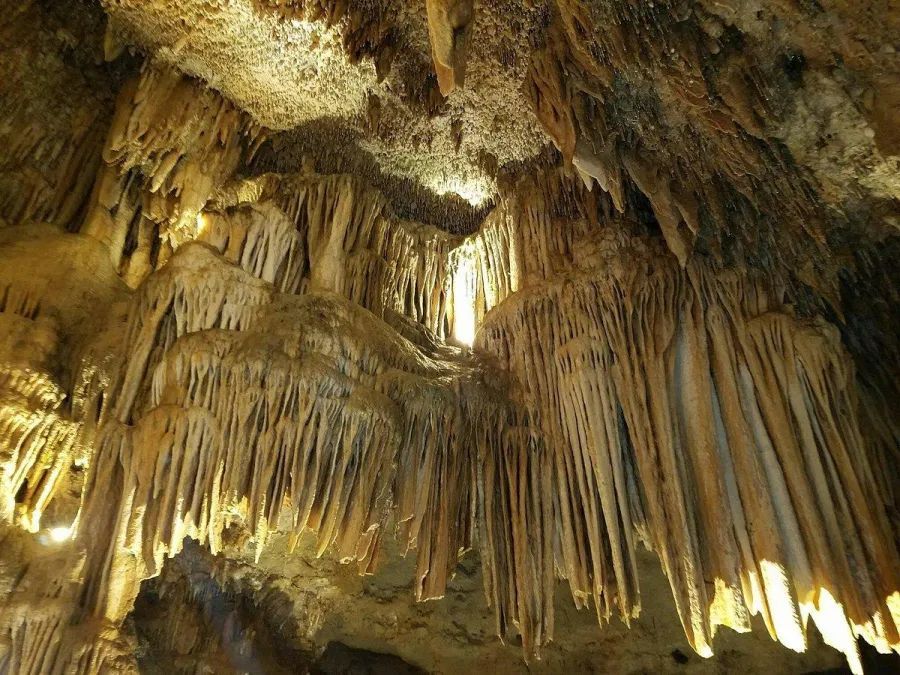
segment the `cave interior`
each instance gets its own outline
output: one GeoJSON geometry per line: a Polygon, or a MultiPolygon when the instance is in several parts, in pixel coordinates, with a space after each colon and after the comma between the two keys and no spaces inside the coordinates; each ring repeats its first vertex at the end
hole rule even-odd
{"type": "Polygon", "coordinates": [[[556,673],[900,673],[900,5],[891,0],[3,0],[0,15],[0,674],[93,675],[112,673],[556,673]]]}

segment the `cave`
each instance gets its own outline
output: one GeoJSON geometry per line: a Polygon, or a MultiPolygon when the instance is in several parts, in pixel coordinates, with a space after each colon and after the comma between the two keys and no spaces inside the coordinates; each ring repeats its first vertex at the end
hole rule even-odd
{"type": "Polygon", "coordinates": [[[11,0],[0,14],[0,675],[198,674],[639,673],[900,673],[900,7],[888,0],[11,0]]]}

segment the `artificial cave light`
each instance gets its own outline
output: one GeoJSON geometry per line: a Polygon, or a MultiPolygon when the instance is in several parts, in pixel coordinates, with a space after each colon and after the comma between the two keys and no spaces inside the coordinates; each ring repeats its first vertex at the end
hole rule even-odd
{"type": "Polygon", "coordinates": [[[48,534],[51,540],[56,543],[61,543],[70,539],[73,533],[72,527],[58,526],[49,529],[48,534]]]}

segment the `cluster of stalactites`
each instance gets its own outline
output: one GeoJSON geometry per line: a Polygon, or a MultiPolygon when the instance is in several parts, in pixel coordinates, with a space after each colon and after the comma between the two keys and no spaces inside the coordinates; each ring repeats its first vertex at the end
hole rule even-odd
{"type": "Polygon", "coordinates": [[[200,237],[224,251],[226,246],[236,247],[230,256],[252,273],[261,268],[270,268],[273,282],[281,289],[301,292],[307,289],[336,292],[379,315],[392,311],[409,317],[442,336],[447,332],[447,268],[451,249],[459,239],[431,227],[392,217],[383,195],[347,175],[267,175],[234,184],[221,192],[209,213],[203,216],[200,237]],[[285,251],[263,244],[256,233],[266,230],[286,243],[285,251]]]}
{"type": "MultiPolygon", "coordinates": [[[[0,138],[9,139],[12,143],[4,148],[4,157],[0,164],[0,225],[30,222],[49,222],[65,225],[74,219],[83,205],[91,188],[91,182],[99,162],[99,153],[103,140],[102,124],[98,123],[99,114],[74,122],[70,139],[48,138],[44,129],[34,123],[21,130],[13,111],[0,109],[0,138]],[[22,165],[36,165],[50,175],[47,179],[34,169],[21,171],[22,165]]],[[[3,101],[16,102],[16,96],[3,96],[3,101]]]]}
{"type": "MultiPolygon", "coordinates": [[[[885,451],[873,456],[862,441],[852,370],[831,328],[794,318],[770,283],[689,263],[690,245],[678,251],[654,200],[665,238],[680,265],[646,242],[598,230],[598,204],[587,184],[574,199],[557,172],[502,200],[477,233],[465,239],[392,217],[383,196],[347,176],[267,176],[226,183],[259,131],[221,98],[172,73],[148,68],[120,100],[86,232],[106,244],[119,271],[135,286],[116,379],[106,378],[88,361],[73,380],[84,389],[73,402],[74,422],[56,414],[63,395],[54,380],[26,370],[4,370],[0,468],[3,517],[12,517],[12,495],[23,494],[19,523],[33,528],[72,459],[80,424],[99,427],[85,497],[85,521],[112,538],[88,549],[83,612],[116,623],[126,615],[142,578],[156,573],[189,535],[219,551],[226,526],[248,527],[260,550],[272,528],[317,532],[318,546],[371,571],[380,538],[391,518],[417,559],[415,593],[418,600],[441,596],[460,552],[471,546],[478,512],[487,594],[496,609],[500,635],[518,627],[528,656],[552,637],[555,572],[567,577],[576,605],[593,604],[601,622],[617,613],[628,623],[640,610],[634,548],[641,539],[658,551],[690,642],[707,656],[718,625],[747,631],[751,614],[760,613],[774,638],[802,650],[809,615],[858,670],[854,633],[883,650],[897,646],[898,596],[891,531],[882,506],[892,500],[885,451]],[[514,406],[490,394],[477,372],[427,332],[470,342],[481,325],[477,344],[514,376],[514,406]]],[[[4,332],[15,337],[23,325],[42,344],[37,295],[13,288],[2,291],[4,332]]],[[[689,220],[695,209],[669,190],[671,216],[689,220]]],[[[614,204],[622,209],[622,191],[608,185],[614,204]]],[[[641,169],[624,163],[644,192],[641,169]]]]}
{"type": "Polygon", "coordinates": [[[244,204],[233,208],[205,212],[198,217],[196,239],[209,244],[221,253],[226,260],[237,265],[253,276],[273,284],[279,292],[299,294],[305,292],[308,283],[307,270],[306,241],[294,224],[281,209],[270,202],[244,204]]]}
{"type": "Polygon", "coordinates": [[[29,531],[36,531],[40,526],[41,517],[76,458],[79,426],[57,413],[57,409],[64,396],[58,386],[43,373],[5,366],[0,366],[0,522],[15,522],[29,531]]]}
{"type": "Polygon", "coordinates": [[[395,25],[390,4],[357,5],[346,0],[253,0],[262,11],[273,14],[283,21],[304,20],[312,22],[322,22],[328,27],[339,27],[344,50],[352,64],[367,57],[373,60],[377,78],[380,83],[391,71],[392,64],[400,49],[402,42],[395,25]]]}
{"type": "MultiPolygon", "coordinates": [[[[61,356],[61,330],[52,299],[47,297],[54,281],[42,275],[40,266],[30,256],[37,248],[33,243],[20,245],[5,240],[5,257],[0,275],[0,522],[14,522],[33,532],[40,526],[41,516],[66,478],[74,460],[82,460],[78,439],[81,425],[69,417],[63,410],[66,393],[56,373],[61,356]],[[23,276],[20,269],[29,269],[29,276],[23,276]]],[[[38,230],[18,228],[19,232],[32,232],[38,230]]],[[[59,262],[51,261],[59,268],[65,268],[59,262]]]]}
{"type": "MultiPolygon", "coordinates": [[[[684,13],[677,2],[627,3],[612,1],[559,0],[548,28],[544,45],[533,52],[524,88],[535,114],[567,162],[574,166],[588,185],[597,184],[610,195],[620,211],[624,211],[626,190],[632,185],[647,197],[669,249],[684,267],[700,239],[715,254],[752,258],[764,250],[780,261],[811,255],[824,243],[825,217],[803,180],[770,145],[765,122],[774,118],[774,76],[743,49],[734,49],[718,31],[708,32],[719,20],[704,20],[707,6],[684,13]],[[672,133],[667,120],[680,119],[677,133],[672,133]],[[765,214],[778,214],[777,227],[765,214]]],[[[809,277],[806,282],[831,291],[831,281],[809,277]]]]}
{"type": "Polygon", "coordinates": [[[100,153],[109,119],[105,87],[90,88],[91,72],[83,78],[81,58],[72,56],[80,50],[57,50],[59,44],[72,39],[70,31],[50,28],[45,10],[34,3],[19,3],[6,14],[0,25],[0,159],[0,227],[45,222],[65,227],[79,214],[87,199],[100,161],[100,153]]]}
{"type": "Polygon", "coordinates": [[[113,535],[105,546],[94,541],[88,551],[86,612],[118,621],[126,615],[141,579],[159,572],[164,557],[177,554],[186,535],[220,551],[223,531],[231,523],[248,528],[260,552],[271,529],[317,532],[319,555],[330,549],[346,562],[359,561],[361,571],[371,571],[383,530],[392,518],[410,549],[417,549],[416,598],[441,597],[460,553],[471,547],[474,528],[475,465],[471,421],[490,414],[492,397],[470,367],[447,350],[438,361],[364,310],[331,294],[284,295],[227,263],[201,243],[181,246],[163,270],[150,276],[134,299],[120,377],[110,392],[109,416],[101,421],[83,518],[93,529],[101,524],[113,535]]]}
{"type": "Polygon", "coordinates": [[[454,337],[469,344],[486,313],[527,284],[547,278],[571,265],[577,254],[574,242],[597,224],[599,204],[591,192],[553,170],[506,195],[474,234],[467,237],[454,236],[432,227],[394,218],[382,194],[348,175],[270,174],[225,185],[198,220],[196,239],[207,242],[250,273],[271,282],[282,291],[299,293],[315,289],[336,292],[382,317],[391,312],[407,316],[442,338],[454,337]],[[560,214],[567,219],[565,227],[559,227],[560,214]],[[574,189],[575,197],[565,197],[574,189]]]}
{"type": "Polygon", "coordinates": [[[163,262],[172,249],[193,236],[198,215],[218,188],[234,174],[241,162],[250,158],[265,137],[262,129],[245,114],[216,92],[170,68],[147,63],[140,74],[122,87],[103,153],[104,164],[95,183],[90,209],[81,231],[107,244],[114,262],[130,285],[135,286],[153,269],[163,262]]]}
{"type": "MultiPolygon", "coordinates": [[[[329,549],[371,571],[384,530],[392,520],[417,559],[416,598],[440,597],[461,551],[470,547],[478,521],[487,595],[494,606],[501,636],[517,627],[529,658],[552,637],[555,574],[567,577],[577,606],[593,604],[601,623],[616,613],[628,623],[640,609],[634,550],[640,540],[658,551],[687,634],[698,653],[709,655],[718,625],[747,631],[751,614],[760,613],[774,638],[802,650],[809,615],[858,670],[854,632],[884,650],[896,645],[897,595],[890,530],[883,509],[884,465],[871,461],[861,438],[852,370],[832,328],[793,317],[773,282],[692,263],[683,269],[655,243],[596,226],[577,208],[567,228],[557,228],[554,213],[572,216],[549,188],[500,205],[477,235],[459,240],[390,218],[376,194],[359,190],[348,177],[266,177],[224,189],[197,225],[200,243],[186,243],[133,294],[116,377],[104,379],[89,360],[73,380],[82,387],[79,421],[98,426],[78,546],[87,549],[80,611],[112,626],[126,615],[144,577],[155,574],[188,535],[219,551],[228,526],[247,528],[261,551],[271,529],[317,533],[319,554],[329,549]],[[420,293],[440,294],[451,329],[465,308],[481,326],[476,345],[513,376],[511,404],[484,383],[485,372],[409,319],[429,325],[420,293]],[[365,257],[406,271],[369,277],[348,261],[365,257]],[[427,259],[440,267],[430,277],[419,277],[427,259]],[[109,541],[87,540],[97,531],[109,532],[109,541]],[[381,321],[358,305],[378,308],[381,321]]],[[[28,449],[6,465],[5,475],[35,487],[33,512],[46,502],[36,486],[70,461],[65,442],[24,425],[6,434],[36,438],[48,451],[28,449]]],[[[38,300],[18,290],[2,296],[18,322],[35,314],[38,300]]],[[[60,398],[50,391],[48,413],[60,398]]],[[[36,638],[25,631],[16,646],[36,638]]]]}
{"type": "MultiPolygon", "coordinates": [[[[682,270],[669,258],[650,255],[643,246],[616,244],[614,235],[604,234],[597,250],[608,252],[566,279],[552,280],[508,300],[487,317],[476,346],[495,355],[521,384],[520,402],[533,412],[547,449],[527,460],[553,466],[544,501],[552,501],[551,517],[532,517],[508,535],[506,568],[491,575],[516,579],[516,603],[500,610],[519,623],[532,622],[522,633],[536,638],[526,649],[539,647],[538,635],[549,635],[544,599],[526,579],[519,585],[511,552],[534,540],[528,555],[538,555],[547,537],[560,541],[558,567],[568,577],[576,599],[593,593],[600,616],[616,605],[626,622],[638,606],[633,527],[644,520],[648,542],[661,558],[688,639],[700,655],[709,656],[718,625],[745,632],[751,614],[761,614],[773,638],[796,650],[806,649],[805,621],[811,616],[828,643],[845,653],[854,672],[860,672],[857,634],[882,651],[899,648],[900,599],[895,549],[857,417],[853,369],[833,326],[797,319],[769,284],[737,272],[713,271],[696,262],[682,270]],[[626,268],[609,255],[629,246],[626,268]]],[[[521,492],[533,468],[519,463],[521,492]]],[[[541,500],[528,489],[517,499],[541,500]]]]}
{"type": "MultiPolygon", "coordinates": [[[[321,288],[337,292],[380,315],[393,312],[408,316],[442,337],[453,337],[463,324],[466,342],[485,313],[517,289],[525,277],[545,278],[571,256],[571,227],[554,228],[554,203],[573,188],[552,171],[505,196],[477,233],[465,239],[393,216],[382,194],[348,175],[265,175],[254,179],[229,182],[241,162],[249,161],[265,133],[217,93],[172,70],[148,63],[139,76],[123,87],[103,154],[105,162],[96,181],[88,214],[81,231],[104,243],[124,280],[133,288],[166,261],[176,247],[193,239],[206,240],[243,268],[289,293],[321,288]]],[[[577,230],[596,224],[598,210],[595,198],[586,187],[578,198],[577,230]]]]}

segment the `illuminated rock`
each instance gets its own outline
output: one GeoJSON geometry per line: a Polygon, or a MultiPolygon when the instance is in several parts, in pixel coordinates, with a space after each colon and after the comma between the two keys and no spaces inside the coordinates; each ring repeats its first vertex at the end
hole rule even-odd
{"type": "Polygon", "coordinates": [[[266,0],[72,3],[22,3],[0,26],[0,673],[135,672],[164,663],[159,641],[168,641],[177,671],[310,669],[334,641],[386,650],[433,670],[464,670],[488,663],[500,670],[668,670],[727,652],[727,667],[754,672],[821,671],[837,665],[821,641],[838,650],[856,674],[875,656],[900,651],[898,332],[897,146],[889,126],[896,58],[888,27],[849,3],[803,8],[774,3],[520,1],[266,0]],[[204,623],[197,616],[238,595],[241,602],[204,623]],[[593,614],[590,634],[572,608],[593,614]],[[476,580],[490,609],[471,600],[476,580]]]}

